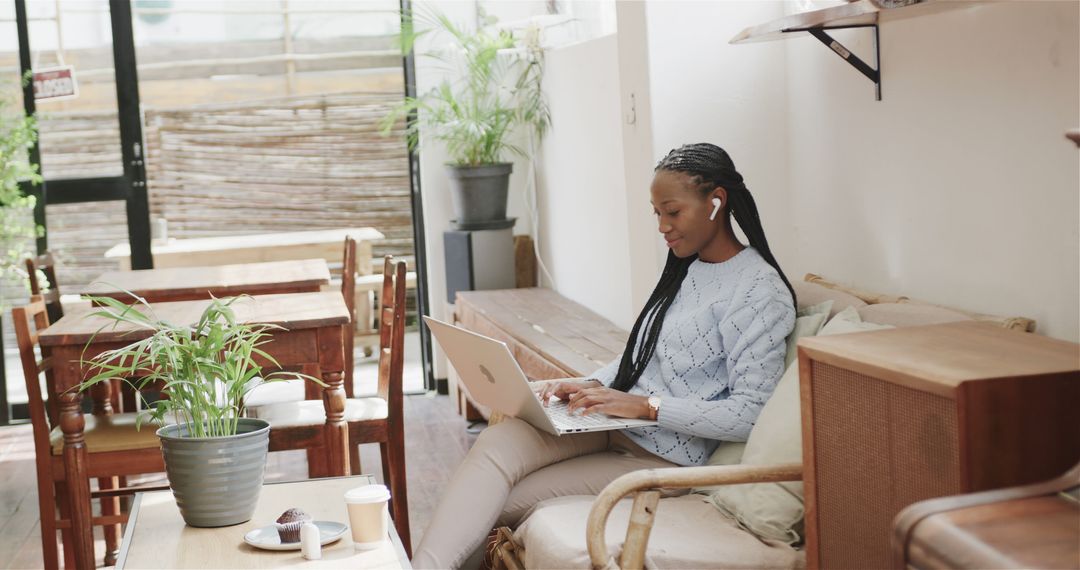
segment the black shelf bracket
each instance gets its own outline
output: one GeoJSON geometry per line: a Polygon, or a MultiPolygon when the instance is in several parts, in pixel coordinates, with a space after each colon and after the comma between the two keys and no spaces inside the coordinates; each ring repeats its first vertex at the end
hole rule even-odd
{"type": "Polygon", "coordinates": [[[879,28],[877,24],[861,24],[859,25],[825,27],[795,28],[784,29],[783,32],[807,32],[820,41],[875,84],[875,93],[877,102],[882,100],[881,89],[881,66],[879,28]],[[876,70],[828,34],[826,30],[838,29],[867,28],[873,28],[876,70]]]}

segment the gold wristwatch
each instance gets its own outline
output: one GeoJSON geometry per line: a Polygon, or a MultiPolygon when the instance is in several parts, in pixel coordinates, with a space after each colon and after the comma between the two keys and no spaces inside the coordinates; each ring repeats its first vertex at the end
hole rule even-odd
{"type": "Polygon", "coordinates": [[[647,401],[651,420],[658,420],[658,417],[661,404],[661,398],[658,396],[650,396],[647,401]]]}

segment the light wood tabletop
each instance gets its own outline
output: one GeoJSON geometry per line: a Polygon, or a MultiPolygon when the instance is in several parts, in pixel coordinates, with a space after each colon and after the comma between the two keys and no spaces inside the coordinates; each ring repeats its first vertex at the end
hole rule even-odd
{"type": "Polygon", "coordinates": [[[151,303],[158,302],[203,299],[244,294],[255,295],[285,293],[316,292],[331,281],[327,261],[322,258],[224,265],[140,270],[122,270],[105,272],[80,291],[81,295],[105,296],[125,300],[130,299],[128,292],[134,293],[151,303]]]}
{"type": "MultiPolygon", "coordinates": [[[[245,262],[258,262],[313,258],[340,260],[342,244],[346,236],[354,238],[358,244],[358,261],[367,260],[370,265],[370,243],[384,238],[382,232],[370,227],[302,231],[186,239],[176,239],[150,244],[155,268],[203,266],[245,262]]],[[[118,260],[121,269],[128,269],[130,265],[130,247],[128,243],[119,243],[105,252],[105,257],[118,260]]],[[[361,275],[371,271],[366,265],[360,264],[361,275]]]]}
{"type": "Polygon", "coordinates": [[[254,517],[246,523],[222,528],[197,528],[185,526],[170,490],[136,494],[116,568],[193,569],[224,568],[322,568],[407,569],[411,566],[393,525],[389,524],[386,544],[374,550],[358,551],[354,549],[350,530],[337,542],[323,546],[320,560],[304,560],[299,550],[285,551],[267,551],[250,546],[242,539],[247,532],[272,523],[281,513],[290,508],[300,508],[317,520],[349,524],[344,495],[349,489],[373,483],[374,479],[368,475],[328,478],[263,485],[254,517]]]}

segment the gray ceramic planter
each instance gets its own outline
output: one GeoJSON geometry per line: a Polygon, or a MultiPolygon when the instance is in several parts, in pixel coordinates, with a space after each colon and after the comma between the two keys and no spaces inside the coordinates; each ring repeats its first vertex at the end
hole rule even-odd
{"type": "Polygon", "coordinates": [[[509,163],[496,164],[472,167],[448,165],[450,180],[452,205],[456,218],[452,221],[461,229],[477,229],[472,226],[493,222],[500,222],[506,220],[508,187],[513,164],[509,163]]]}
{"type": "Polygon", "coordinates": [[[265,420],[243,418],[239,420],[238,435],[212,438],[187,438],[187,425],[171,425],[160,428],[157,433],[161,441],[167,475],[177,504],[186,523],[194,527],[218,527],[238,524],[250,520],[256,507],[263,480],[268,448],[270,426],[265,420]]]}

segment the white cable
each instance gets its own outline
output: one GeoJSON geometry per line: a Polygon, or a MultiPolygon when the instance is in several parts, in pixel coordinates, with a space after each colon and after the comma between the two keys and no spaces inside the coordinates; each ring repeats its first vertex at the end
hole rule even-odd
{"type": "Polygon", "coordinates": [[[555,281],[542,259],[539,246],[540,238],[539,217],[537,203],[537,189],[538,185],[536,180],[537,174],[535,162],[536,156],[533,131],[528,133],[529,150],[529,170],[526,180],[526,185],[523,192],[524,204],[529,213],[534,235],[533,243],[536,260],[544,276],[548,279],[551,288],[555,289],[555,281]]]}

